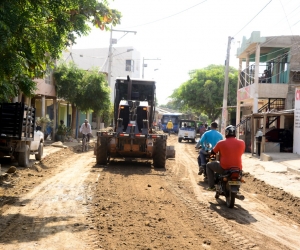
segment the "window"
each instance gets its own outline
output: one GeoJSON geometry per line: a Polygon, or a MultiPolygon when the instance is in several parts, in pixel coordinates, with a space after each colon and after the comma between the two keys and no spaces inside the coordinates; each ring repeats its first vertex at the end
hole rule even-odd
{"type": "Polygon", "coordinates": [[[45,77],[44,80],[45,78],[45,83],[48,84],[52,84],[52,71],[50,67],[48,65],[45,73],[45,77]]]}
{"type": "Polygon", "coordinates": [[[134,61],[132,60],[126,60],[126,67],[125,71],[135,72],[134,71],[134,61]]]}
{"type": "Polygon", "coordinates": [[[293,81],[298,82],[300,82],[300,72],[293,72],[293,81]]]}

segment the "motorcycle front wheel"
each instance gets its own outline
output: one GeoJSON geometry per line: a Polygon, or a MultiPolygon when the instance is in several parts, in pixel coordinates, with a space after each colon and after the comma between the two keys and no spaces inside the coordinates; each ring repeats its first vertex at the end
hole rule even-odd
{"type": "Polygon", "coordinates": [[[236,193],[229,191],[228,194],[228,196],[226,196],[226,204],[228,208],[233,208],[235,203],[236,193]]]}

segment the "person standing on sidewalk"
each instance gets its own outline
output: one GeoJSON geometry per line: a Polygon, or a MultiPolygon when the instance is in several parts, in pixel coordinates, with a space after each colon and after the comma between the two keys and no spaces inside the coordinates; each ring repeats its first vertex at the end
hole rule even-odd
{"type": "Polygon", "coordinates": [[[168,131],[169,137],[170,135],[171,130],[173,130],[173,124],[171,120],[172,119],[170,119],[166,126],[166,127],[168,131]]]}
{"type": "Polygon", "coordinates": [[[237,167],[242,171],[242,156],[245,151],[245,142],[242,140],[236,138],[236,127],[230,125],[225,128],[225,139],[218,142],[211,152],[213,154],[219,153],[220,157],[220,161],[215,161],[207,163],[207,170],[208,183],[209,187],[206,189],[209,191],[215,191],[215,184],[214,173],[223,174],[227,170],[233,167],[237,167]]]}
{"type": "Polygon", "coordinates": [[[83,136],[82,138],[83,140],[86,136],[87,138],[87,142],[91,141],[90,140],[90,136],[92,132],[91,127],[91,126],[86,118],[83,124],[82,124],[80,128],[80,132],[81,132],[83,136]]]}

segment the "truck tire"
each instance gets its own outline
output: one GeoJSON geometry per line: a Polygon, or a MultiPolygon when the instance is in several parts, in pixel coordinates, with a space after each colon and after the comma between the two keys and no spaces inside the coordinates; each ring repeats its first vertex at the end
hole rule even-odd
{"type": "Polygon", "coordinates": [[[100,165],[106,165],[107,163],[108,156],[107,149],[108,149],[107,140],[106,138],[100,138],[100,145],[97,144],[96,147],[97,147],[96,158],[96,163],[100,165]]]}
{"type": "Polygon", "coordinates": [[[41,160],[43,155],[43,143],[40,143],[39,145],[38,152],[39,153],[35,154],[35,159],[37,160],[41,160]]]}
{"type": "Polygon", "coordinates": [[[165,168],[166,158],[166,141],[162,140],[156,140],[154,147],[153,164],[155,168],[165,168]]]}
{"type": "Polygon", "coordinates": [[[29,165],[30,150],[28,145],[25,145],[25,151],[23,152],[19,152],[18,155],[18,165],[21,167],[28,167],[29,165]]]}

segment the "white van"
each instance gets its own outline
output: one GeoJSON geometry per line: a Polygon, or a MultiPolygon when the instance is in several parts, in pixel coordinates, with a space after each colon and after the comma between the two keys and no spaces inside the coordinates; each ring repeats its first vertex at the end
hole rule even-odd
{"type": "Polygon", "coordinates": [[[181,142],[182,140],[189,141],[195,143],[196,137],[196,130],[197,126],[195,121],[194,120],[182,119],[183,120],[179,120],[178,135],[178,142],[181,142]]]}

